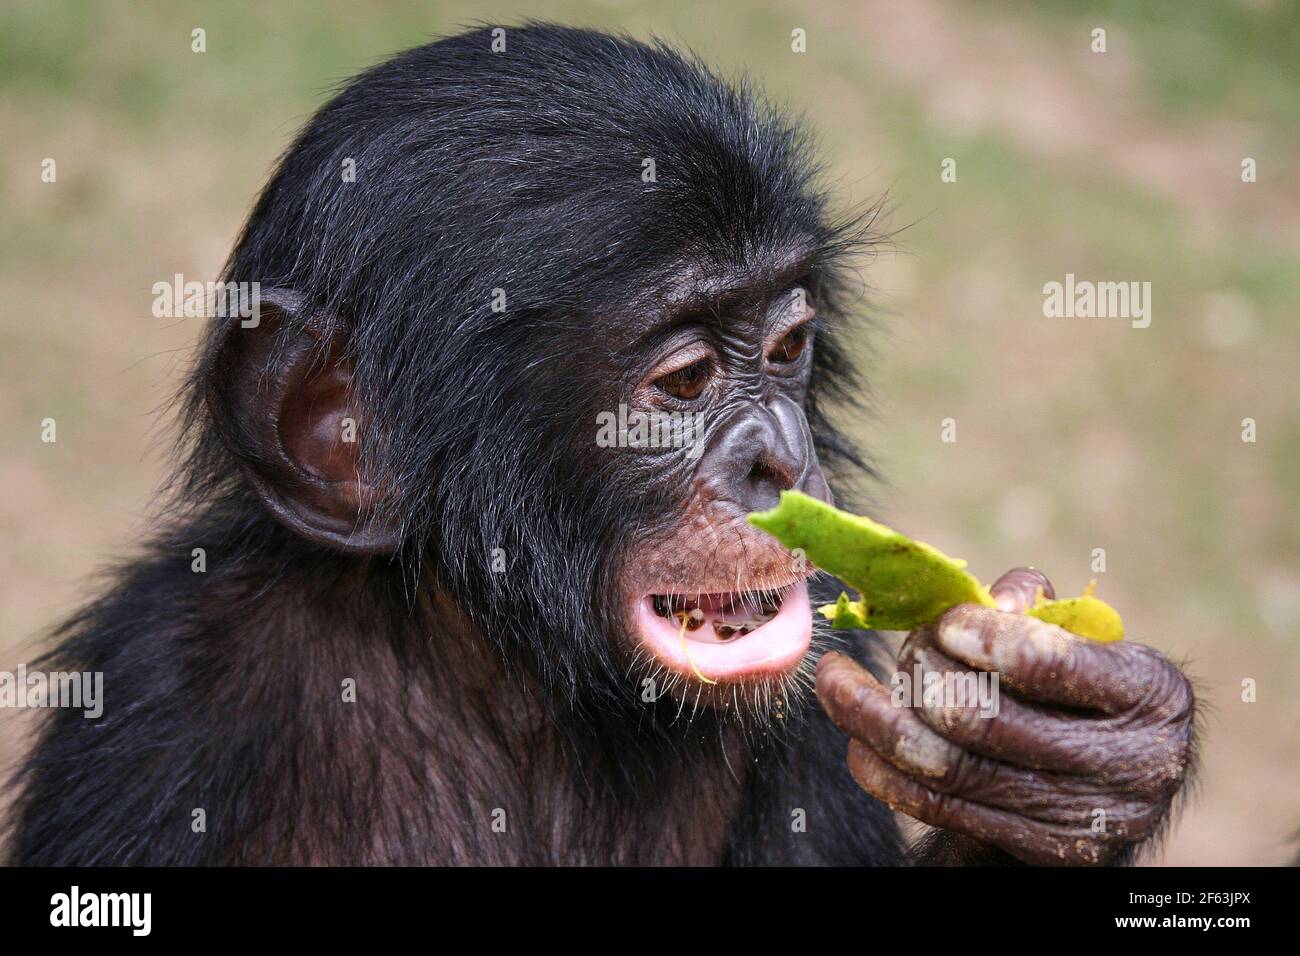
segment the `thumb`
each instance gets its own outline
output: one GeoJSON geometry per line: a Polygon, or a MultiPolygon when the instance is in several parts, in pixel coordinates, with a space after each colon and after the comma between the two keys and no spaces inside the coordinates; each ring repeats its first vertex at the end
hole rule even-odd
{"type": "Polygon", "coordinates": [[[990,588],[990,593],[997,605],[999,610],[1016,613],[1022,612],[1033,606],[1040,587],[1045,599],[1055,599],[1054,589],[1050,581],[1041,571],[1027,567],[1013,569],[1002,575],[990,588]]]}

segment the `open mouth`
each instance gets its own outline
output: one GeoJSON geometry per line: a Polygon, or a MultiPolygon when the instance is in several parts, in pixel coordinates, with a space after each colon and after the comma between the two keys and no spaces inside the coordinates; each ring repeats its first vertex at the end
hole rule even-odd
{"type": "Polygon", "coordinates": [[[805,655],[811,642],[812,618],[806,582],[801,581],[776,590],[730,591],[685,596],[661,594],[647,595],[638,602],[635,617],[636,629],[649,650],[667,667],[685,676],[712,682],[729,682],[770,678],[793,671],[805,655]]]}

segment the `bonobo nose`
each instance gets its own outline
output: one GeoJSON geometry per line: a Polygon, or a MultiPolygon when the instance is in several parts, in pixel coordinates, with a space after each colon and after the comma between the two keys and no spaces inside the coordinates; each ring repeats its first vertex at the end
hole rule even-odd
{"type": "Polygon", "coordinates": [[[698,474],[716,496],[733,502],[747,512],[767,509],[777,505],[781,491],[795,489],[823,500],[830,500],[829,491],[816,456],[808,423],[801,407],[788,398],[780,397],[763,406],[751,405],[735,414],[719,437],[702,458],[698,474]]]}

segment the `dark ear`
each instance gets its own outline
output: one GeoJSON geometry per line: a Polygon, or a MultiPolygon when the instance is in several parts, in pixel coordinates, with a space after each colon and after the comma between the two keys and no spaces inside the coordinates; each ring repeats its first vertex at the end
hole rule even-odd
{"type": "Polygon", "coordinates": [[[399,529],[388,519],[377,489],[360,475],[360,449],[366,426],[353,399],[351,363],[344,357],[346,338],[343,324],[327,314],[306,314],[302,297],[290,291],[262,290],[259,307],[251,318],[228,317],[207,370],[206,399],[213,420],[242,465],[253,489],[276,518],[307,540],[357,554],[377,554],[395,551],[399,543],[399,529]]]}

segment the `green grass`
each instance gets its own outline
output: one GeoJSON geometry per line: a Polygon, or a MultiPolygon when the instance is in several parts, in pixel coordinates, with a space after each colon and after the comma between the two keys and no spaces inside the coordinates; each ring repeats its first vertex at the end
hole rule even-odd
{"type": "Polygon", "coordinates": [[[1288,2],[1247,2],[1240,0],[1201,3],[1178,0],[1041,0],[1032,4],[1012,4],[999,0],[984,5],[998,14],[1031,12],[1035,19],[1049,29],[1075,28],[1088,37],[1092,28],[1118,26],[1133,39],[1133,48],[1127,52],[1139,59],[1149,84],[1147,89],[1174,118],[1193,123],[1212,111],[1251,117],[1294,118],[1300,111],[1300,4],[1288,2]]]}

